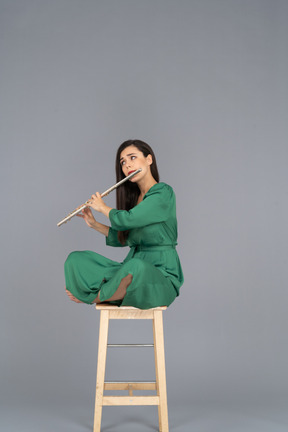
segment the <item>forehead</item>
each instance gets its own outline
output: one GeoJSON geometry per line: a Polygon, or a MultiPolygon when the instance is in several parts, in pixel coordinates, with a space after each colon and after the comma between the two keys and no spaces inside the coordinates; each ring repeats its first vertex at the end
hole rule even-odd
{"type": "Polygon", "coordinates": [[[141,152],[134,146],[132,145],[127,147],[121,152],[120,157],[120,161],[123,158],[127,157],[127,155],[132,154],[137,154],[141,152]]]}

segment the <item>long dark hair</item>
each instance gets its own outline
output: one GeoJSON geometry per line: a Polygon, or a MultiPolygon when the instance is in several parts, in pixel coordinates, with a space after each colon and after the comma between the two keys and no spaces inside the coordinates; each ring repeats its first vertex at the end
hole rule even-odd
{"type": "MultiPolygon", "coordinates": [[[[156,182],[159,182],[160,177],[159,176],[155,155],[152,149],[148,144],[143,141],[135,139],[131,139],[126,141],[121,144],[117,151],[115,164],[116,174],[116,178],[117,182],[121,180],[125,177],[120,164],[120,156],[122,152],[126,147],[131,146],[135,146],[146,157],[150,154],[152,157],[152,164],[150,165],[151,173],[156,182]]],[[[129,210],[134,207],[137,203],[138,198],[140,192],[137,184],[129,181],[127,181],[116,189],[116,205],[117,209],[122,210],[129,210]]],[[[118,231],[118,237],[120,242],[124,244],[130,231],[118,231]]]]}

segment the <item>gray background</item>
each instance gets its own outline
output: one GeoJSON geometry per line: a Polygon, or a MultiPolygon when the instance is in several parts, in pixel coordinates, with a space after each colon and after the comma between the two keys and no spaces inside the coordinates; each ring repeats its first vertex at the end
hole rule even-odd
{"type": "MultiPolygon", "coordinates": [[[[113,0],[0,0],[1,90],[1,340],[1,431],[88,431],[92,429],[94,401],[99,315],[93,307],[71,303],[64,293],[63,264],[69,251],[89,249],[121,261],[128,252],[105,247],[104,238],[76,218],[59,229],[55,224],[97,190],[103,191],[115,182],[114,157],[119,144],[130,137],[146,140],[155,150],[162,180],[172,185],[177,195],[179,234],[178,250],[186,279],[180,296],[164,315],[170,429],[183,432],[288,431],[287,325],[287,155],[288,2],[284,0],[113,0]]],[[[103,408],[103,431],[157,430],[157,408],[103,408]]],[[[106,379],[150,379],[154,377],[153,354],[130,352],[109,353],[106,379]]],[[[145,321],[132,326],[124,322],[118,325],[111,324],[110,340],[116,342],[151,341],[151,329],[145,321]]],[[[114,193],[106,199],[114,207],[114,193]]]]}

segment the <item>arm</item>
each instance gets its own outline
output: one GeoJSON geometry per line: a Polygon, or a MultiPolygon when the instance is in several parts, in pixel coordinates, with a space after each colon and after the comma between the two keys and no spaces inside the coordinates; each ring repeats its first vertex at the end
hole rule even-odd
{"type": "Polygon", "coordinates": [[[121,243],[118,238],[118,231],[113,229],[111,226],[109,229],[108,235],[106,238],[106,245],[108,246],[119,247],[123,247],[127,246],[127,242],[124,244],[121,243]]]}
{"type": "Polygon", "coordinates": [[[100,233],[106,236],[107,237],[108,237],[109,231],[109,226],[107,226],[98,222],[95,219],[95,222],[92,227],[93,228],[100,233]]]}
{"type": "Polygon", "coordinates": [[[83,218],[88,226],[94,229],[100,233],[108,237],[109,231],[109,226],[107,226],[96,221],[90,209],[91,208],[84,208],[81,214],[76,215],[83,218]]]}
{"type": "Polygon", "coordinates": [[[172,188],[164,183],[156,185],[147,193],[142,202],[130,210],[129,211],[123,210],[110,209],[109,216],[112,228],[121,231],[143,227],[152,224],[166,221],[170,216],[175,206],[175,196],[172,188]]]}
{"type": "Polygon", "coordinates": [[[78,217],[82,217],[84,219],[88,226],[94,229],[100,233],[105,235],[106,239],[106,244],[109,246],[120,247],[127,246],[122,244],[121,244],[118,239],[117,231],[110,227],[100,223],[96,221],[90,209],[91,208],[87,208],[83,209],[82,214],[77,214],[78,217]]]}

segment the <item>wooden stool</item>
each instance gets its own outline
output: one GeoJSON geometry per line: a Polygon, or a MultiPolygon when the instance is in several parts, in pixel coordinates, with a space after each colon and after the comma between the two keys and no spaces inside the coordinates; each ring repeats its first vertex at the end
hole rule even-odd
{"type": "Polygon", "coordinates": [[[158,405],[159,427],[159,432],[168,432],[168,414],[166,384],[165,359],[162,311],[167,309],[167,307],[159,307],[147,310],[143,310],[132,307],[120,307],[107,304],[97,304],[95,308],[100,310],[100,320],[99,333],[98,354],[97,375],[94,420],[94,432],[100,432],[102,412],[102,406],[137,405],[158,405]],[[156,379],[156,382],[104,382],[107,350],[107,346],[119,346],[123,347],[128,346],[154,346],[156,379]],[[107,344],[108,338],[109,319],[153,319],[153,325],[154,345],[123,345],[115,345],[107,344]],[[128,390],[129,396],[104,396],[104,390],[128,390]],[[142,396],[133,396],[133,390],[156,390],[158,395],[142,396]]]}

